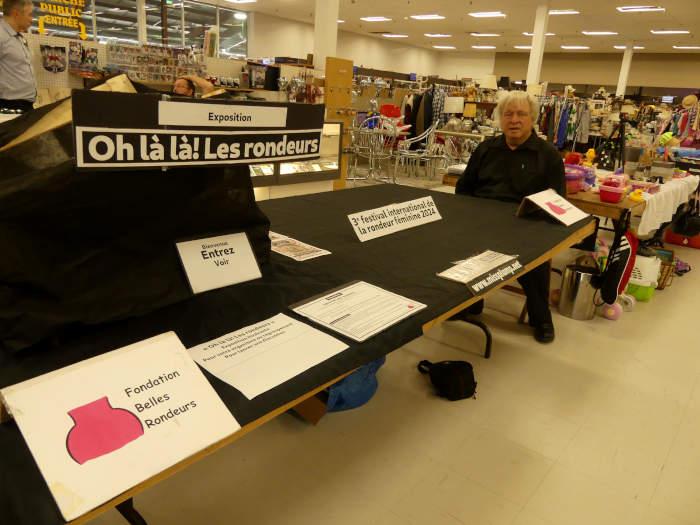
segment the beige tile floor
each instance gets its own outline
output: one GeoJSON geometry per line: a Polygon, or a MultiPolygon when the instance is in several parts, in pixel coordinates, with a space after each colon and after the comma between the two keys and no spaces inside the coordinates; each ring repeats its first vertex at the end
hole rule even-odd
{"type": "MultiPolygon", "coordinates": [[[[495,335],[492,359],[481,358],[482,333],[461,322],[445,323],[390,355],[378,375],[380,387],[374,398],[361,409],[328,415],[314,427],[286,413],[220,451],[136,497],[134,502],[149,524],[330,525],[501,525],[700,525],[700,346],[695,326],[700,308],[700,250],[677,248],[679,256],[697,268],[614,322],[598,317],[584,323],[553,314],[558,337],[551,345],[537,345],[528,328],[515,322],[523,299],[502,291],[488,298],[483,316],[495,335]],[[437,397],[415,367],[419,360],[465,359],[473,363],[479,385],[477,399],[450,402],[437,397]]],[[[126,523],[112,509],[90,522],[95,525],[126,523]]]]}

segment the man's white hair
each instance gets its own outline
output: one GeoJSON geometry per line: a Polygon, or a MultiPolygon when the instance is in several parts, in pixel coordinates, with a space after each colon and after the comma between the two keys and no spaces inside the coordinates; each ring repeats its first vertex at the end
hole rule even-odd
{"type": "Polygon", "coordinates": [[[524,91],[517,90],[515,91],[508,91],[502,92],[499,98],[497,106],[495,111],[495,115],[497,122],[501,122],[505,110],[510,104],[525,102],[529,105],[532,119],[536,120],[539,114],[539,103],[534,96],[524,91]]]}

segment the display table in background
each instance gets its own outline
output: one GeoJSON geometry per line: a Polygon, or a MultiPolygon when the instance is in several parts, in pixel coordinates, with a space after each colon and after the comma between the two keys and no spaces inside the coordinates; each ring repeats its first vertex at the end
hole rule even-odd
{"type": "MultiPolygon", "coordinates": [[[[354,280],[363,280],[425,304],[429,307],[360,344],[328,331],[349,345],[349,349],[249,401],[239,391],[204,371],[205,377],[243,428],[236,433],[164,471],[72,522],[80,524],[117,505],[125,516],[133,509],[130,498],[236,439],[320,391],[361,365],[367,364],[420,336],[423,332],[509,282],[505,281],[482,296],[473,296],[464,285],[436,277],[437,273],[451,266],[451,262],[487,249],[517,255],[526,272],[594,233],[595,221],[590,217],[568,228],[545,219],[515,217],[517,204],[459,196],[394,185],[380,185],[319,194],[266,201],[259,205],[271,220],[271,230],[328,250],[332,254],[300,263],[274,253],[269,264],[263,265],[260,279],[203,293],[144,316],[83,329],[53,345],[43,344],[12,354],[0,355],[0,388],[173,329],[188,348],[283,312],[307,323],[287,306],[354,280]],[[431,194],[443,219],[360,244],[347,218],[347,214],[414,199],[431,194]]],[[[0,425],[0,452],[3,467],[0,471],[0,512],[3,524],[59,524],[64,522],[14,421],[0,425]]],[[[235,472],[229,482],[235,483],[235,472]]]]}

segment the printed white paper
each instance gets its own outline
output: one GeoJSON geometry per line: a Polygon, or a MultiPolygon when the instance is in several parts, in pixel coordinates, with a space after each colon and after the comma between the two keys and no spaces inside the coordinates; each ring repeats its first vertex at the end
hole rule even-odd
{"type": "Polygon", "coordinates": [[[365,282],[360,281],[329,293],[317,299],[312,300],[294,308],[295,312],[308,318],[320,325],[334,330],[354,340],[361,342],[423,309],[427,306],[365,282]]]}
{"type": "Polygon", "coordinates": [[[436,275],[440,277],[466,284],[476,278],[498,267],[515,259],[515,256],[502,254],[491,250],[487,250],[477,255],[457,263],[452,267],[436,275]]]}
{"type": "Polygon", "coordinates": [[[225,335],[218,339],[193,347],[189,351],[194,360],[215,376],[238,389],[249,399],[253,398],[288,380],[348,348],[346,344],[314,328],[281,313],[272,318],[225,335]]]}
{"type": "Polygon", "coordinates": [[[255,279],[262,276],[251,246],[245,233],[233,234],[176,243],[177,248],[192,290],[194,294],[255,279]]]}
{"type": "Polygon", "coordinates": [[[299,261],[303,261],[317,257],[330,254],[331,252],[307,244],[292,238],[279,234],[273,232],[269,232],[269,236],[271,240],[271,247],[272,251],[299,261]]]}
{"type": "Polygon", "coordinates": [[[546,212],[555,219],[567,226],[571,225],[590,215],[577,208],[551,188],[538,193],[530,195],[524,198],[516,214],[518,216],[524,215],[533,204],[546,212]]]}
{"type": "Polygon", "coordinates": [[[87,360],[3,389],[0,393],[19,427],[64,519],[70,521],[173,465],[237,431],[240,426],[216,394],[175,334],[170,332],[87,360]]]}
{"type": "Polygon", "coordinates": [[[421,198],[402,203],[394,204],[348,215],[349,220],[358,238],[362,242],[393,233],[439,220],[441,217],[431,196],[421,198]]]}

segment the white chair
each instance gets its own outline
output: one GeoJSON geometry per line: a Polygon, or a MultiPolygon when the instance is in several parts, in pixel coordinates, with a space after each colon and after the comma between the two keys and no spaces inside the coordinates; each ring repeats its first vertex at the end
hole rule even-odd
{"type": "Polygon", "coordinates": [[[404,165],[407,175],[417,175],[419,166],[427,151],[429,157],[437,152],[433,147],[435,140],[435,131],[438,123],[434,123],[419,136],[401,141],[398,143],[394,168],[394,181],[396,180],[399,164],[404,165]],[[424,144],[422,148],[410,149],[415,144],[424,144]]]}
{"type": "Polygon", "coordinates": [[[387,161],[391,158],[398,134],[398,128],[393,120],[378,115],[367,119],[357,128],[351,131],[351,150],[353,156],[346,179],[354,181],[372,178],[389,182],[388,171],[386,176],[383,176],[382,161],[387,161]],[[369,165],[366,175],[362,176],[357,174],[358,168],[358,158],[366,159],[369,165]]]}

